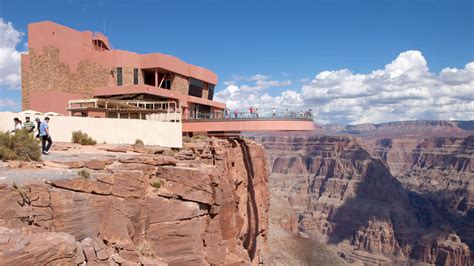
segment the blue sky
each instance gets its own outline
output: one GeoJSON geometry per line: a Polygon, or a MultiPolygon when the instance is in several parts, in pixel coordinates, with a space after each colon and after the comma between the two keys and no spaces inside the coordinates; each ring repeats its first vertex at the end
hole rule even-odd
{"type": "MultiPolygon", "coordinates": [[[[353,73],[369,74],[373,71],[382,69],[403,52],[411,50],[420,51],[429,68],[428,73],[438,73],[447,67],[463,70],[466,64],[474,60],[474,1],[383,1],[230,1],[206,0],[202,1],[13,1],[0,0],[0,16],[5,23],[11,22],[15,30],[26,33],[28,23],[44,20],[51,20],[79,30],[89,30],[105,32],[114,48],[135,51],[140,53],[161,52],[176,56],[190,63],[206,67],[219,74],[218,90],[222,91],[221,100],[232,101],[224,92],[229,85],[255,87],[257,79],[250,78],[258,74],[265,76],[262,81],[278,81],[265,86],[256,97],[269,96],[273,98],[283,97],[282,93],[289,90],[302,94],[302,101],[298,108],[306,108],[315,104],[314,99],[305,94],[305,88],[321,72],[348,69],[353,73]]],[[[20,91],[10,89],[4,84],[0,91],[1,98],[20,102],[20,91]]],[[[353,119],[342,118],[320,122],[348,123],[361,122],[353,119]]],[[[25,33],[16,47],[18,51],[23,51],[27,37],[25,33]]],[[[474,111],[460,118],[472,119],[474,111]]],[[[19,108],[0,105],[0,110],[19,108]]],[[[449,118],[432,115],[428,113],[426,118],[449,118]]],[[[392,119],[411,119],[405,115],[392,119]]],[[[236,103],[235,108],[244,108],[236,103]]]]}

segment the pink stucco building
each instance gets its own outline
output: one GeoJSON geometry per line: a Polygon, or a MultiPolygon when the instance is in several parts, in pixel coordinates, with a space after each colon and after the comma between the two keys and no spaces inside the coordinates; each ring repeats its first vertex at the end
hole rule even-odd
{"type": "MultiPolygon", "coordinates": [[[[22,85],[23,109],[31,109],[42,112],[51,111],[67,115],[68,101],[87,98],[110,98],[117,99],[157,101],[172,100],[178,102],[184,114],[189,113],[189,110],[199,112],[212,112],[222,110],[226,105],[213,101],[214,89],[217,82],[217,74],[207,69],[189,64],[175,57],[159,53],[141,54],[123,50],[114,49],[105,35],[88,31],[79,31],[48,21],[35,23],[29,24],[28,29],[28,41],[29,53],[22,55],[22,85]]],[[[83,110],[81,115],[107,116],[114,115],[107,112],[94,112],[83,110]]]]}
{"type": "Polygon", "coordinates": [[[21,59],[22,79],[22,104],[23,110],[29,109],[42,112],[54,112],[65,115],[97,117],[148,119],[152,114],[171,110],[181,113],[183,121],[183,132],[233,132],[271,130],[310,130],[314,128],[312,120],[281,119],[272,121],[243,120],[222,121],[225,104],[213,100],[215,87],[218,81],[217,74],[205,68],[189,64],[175,57],[159,53],[143,54],[122,50],[114,49],[105,35],[88,31],[78,31],[50,21],[28,24],[28,54],[23,54],[21,59]],[[166,102],[173,104],[154,104],[166,102]]]}

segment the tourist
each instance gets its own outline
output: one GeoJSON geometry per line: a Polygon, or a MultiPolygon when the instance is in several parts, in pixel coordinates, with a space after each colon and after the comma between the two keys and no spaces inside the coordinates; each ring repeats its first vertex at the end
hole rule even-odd
{"type": "Polygon", "coordinates": [[[22,123],[20,119],[16,117],[14,119],[14,128],[11,132],[13,133],[18,131],[22,129],[23,127],[22,128],[22,123]]]}
{"type": "Polygon", "coordinates": [[[276,117],[276,109],[274,106],[272,109],[272,116],[275,117],[276,117]]]}
{"type": "Polygon", "coordinates": [[[40,138],[40,130],[41,120],[38,118],[36,118],[35,121],[37,124],[37,135],[34,137],[39,138],[40,138]]]}
{"type": "Polygon", "coordinates": [[[312,109],[311,108],[308,110],[308,114],[309,118],[312,118],[312,109]]]}
{"type": "Polygon", "coordinates": [[[50,118],[48,117],[46,117],[40,126],[40,134],[42,145],[42,152],[44,155],[48,155],[52,144],[52,141],[49,130],[49,122],[50,118]]]}
{"type": "Polygon", "coordinates": [[[25,119],[25,124],[24,122],[23,128],[27,130],[29,133],[33,133],[33,132],[35,128],[35,124],[29,119],[31,118],[27,116],[25,119]]]}
{"type": "Polygon", "coordinates": [[[288,117],[288,108],[286,108],[285,111],[285,117],[288,117]]]}
{"type": "Polygon", "coordinates": [[[259,117],[258,112],[258,107],[256,107],[254,112],[255,114],[255,118],[258,118],[259,117]]]}
{"type": "Polygon", "coordinates": [[[238,112],[236,108],[234,111],[234,117],[237,118],[238,118],[238,112]]]}
{"type": "Polygon", "coordinates": [[[249,109],[250,118],[254,117],[253,116],[253,109],[251,105],[249,109]]]}

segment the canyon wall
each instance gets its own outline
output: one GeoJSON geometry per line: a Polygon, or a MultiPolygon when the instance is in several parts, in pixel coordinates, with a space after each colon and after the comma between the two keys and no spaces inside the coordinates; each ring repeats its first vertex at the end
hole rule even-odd
{"type": "MultiPolygon", "coordinates": [[[[474,214],[472,201],[474,190],[473,137],[460,137],[396,138],[383,136],[359,137],[337,135],[327,136],[309,135],[304,136],[259,136],[255,138],[265,146],[270,170],[270,189],[272,200],[287,206],[292,210],[283,215],[271,207],[271,220],[276,219],[279,227],[305,241],[313,240],[325,245],[318,254],[327,257],[327,250],[334,252],[347,263],[383,264],[422,262],[440,265],[473,265],[473,254],[474,214]]],[[[340,264],[337,259],[333,258],[333,264],[340,264]]]]}
{"type": "Polygon", "coordinates": [[[239,139],[229,140],[205,139],[187,141],[181,151],[145,148],[134,148],[131,152],[124,148],[110,147],[100,153],[96,150],[88,151],[76,146],[67,147],[60,151],[58,146],[52,153],[53,159],[39,163],[8,162],[1,165],[0,200],[0,265],[24,264],[57,265],[83,264],[92,265],[138,265],[255,265],[265,262],[268,251],[267,242],[269,197],[267,188],[268,176],[264,151],[260,144],[239,139]],[[86,171],[91,175],[76,176],[79,169],[86,171]],[[103,154],[99,159],[86,158],[103,154]]]}

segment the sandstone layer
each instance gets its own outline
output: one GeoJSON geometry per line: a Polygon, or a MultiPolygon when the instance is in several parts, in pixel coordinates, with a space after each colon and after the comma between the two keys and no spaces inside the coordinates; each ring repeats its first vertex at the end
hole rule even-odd
{"type": "MultiPolygon", "coordinates": [[[[0,200],[0,265],[69,265],[86,263],[90,265],[238,265],[247,265],[265,262],[268,251],[267,243],[269,198],[267,185],[268,176],[264,151],[260,145],[239,139],[231,140],[205,139],[186,142],[182,150],[177,151],[143,147],[130,149],[125,147],[106,147],[102,158],[89,159],[82,155],[85,151],[80,147],[69,145],[61,151],[59,145],[51,158],[56,153],[58,160],[38,163],[5,163],[1,165],[0,200]],[[77,175],[80,169],[90,172],[90,177],[77,175]]],[[[95,148],[87,148],[91,154],[99,154],[95,148]]]]}

